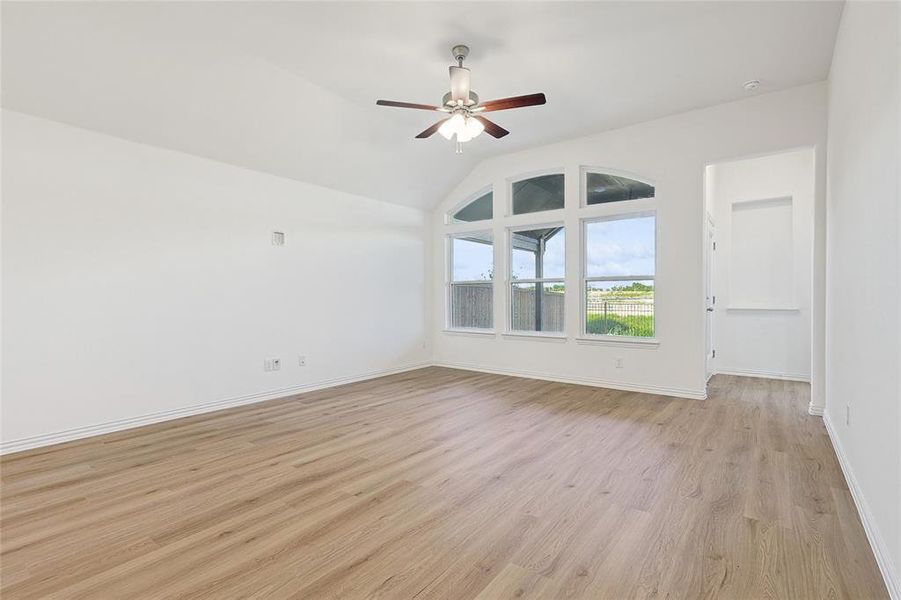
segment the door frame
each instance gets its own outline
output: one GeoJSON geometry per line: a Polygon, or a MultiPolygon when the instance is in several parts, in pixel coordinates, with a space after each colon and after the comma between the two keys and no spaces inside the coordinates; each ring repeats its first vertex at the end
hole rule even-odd
{"type": "Polygon", "coordinates": [[[704,244],[705,298],[705,373],[707,382],[716,373],[715,362],[716,358],[715,339],[715,311],[716,307],[715,264],[716,247],[715,224],[711,215],[705,211],[704,244]]]}

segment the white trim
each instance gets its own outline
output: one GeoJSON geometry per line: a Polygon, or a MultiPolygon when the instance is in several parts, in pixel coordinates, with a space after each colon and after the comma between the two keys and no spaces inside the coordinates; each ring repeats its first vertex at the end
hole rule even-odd
{"type": "Polygon", "coordinates": [[[702,254],[702,259],[704,278],[704,295],[702,307],[704,311],[704,336],[701,347],[704,358],[704,368],[707,383],[716,372],[715,364],[716,328],[716,277],[716,225],[712,216],[706,209],[707,191],[707,180],[709,167],[705,167],[704,172],[705,207],[703,211],[704,215],[702,254]]]}
{"type": "Polygon", "coordinates": [[[730,312],[737,312],[741,311],[748,312],[800,312],[800,307],[784,307],[772,306],[774,307],[760,306],[756,307],[750,306],[727,306],[726,310],[730,312]]]}
{"type": "Polygon", "coordinates": [[[213,412],[229,408],[271,400],[293,395],[367,380],[432,366],[430,362],[426,361],[395,368],[372,371],[352,376],[340,377],[307,384],[260,392],[173,409],[110,421],[56,432],[0,442],[0,454],[7,454],[76,440],[195,415],[213,412]]]}
{"type": "Polygon", "coordinates": [[[825,407],[823,406],[816,405],[811,401],[808,407],[808,414],[814,416],[823,416],[825,407]]]}
{"type": "Polygon", "coordinates": [[[657,338],[641,338],[629,336],[595,335],[586,334],[583,336],[575,338],[576,343],[586,345],[615,346],[630,346],[640,348],[657,349],[660,343],[657,338]]]}
{"type": "Polygon", "coordinates": [[[512,339],[522,338],[553,342],[566,342],[568,338],[565,334],[561,334],[544,332],[513,331],[501,333],[502,337],[512,339]]]}
{"type": "Polygon", "coordinates": [[[851,468],[828,414],[824,414],[823,421],[850,492],[853,499],[873,553],[890,596],[894,600],[901,600],[901,581],[895,572],[889,552],[876,526],[869,506],[851,468]]]}
{"type": "Polygon", "coordinates": [[[566,209],[551,209],[549,210],[526,213],[504,217],[499,223],[508,228],[518,228],[521,230],[526,230],[536,228],[540,228],[542,223],[549,222],[563,222],[565,219],[566,209]]]}
{"type": "Polygon", "coordinates": [[[487,232],[491,232],[494,230],[491,226],[492,220],[482,220],[484,221],[464,222],[449,224],[444,227],[445,234],[451,237],[460,237],[469,234],[487,232]]]}
{"type": "Polygon", "coordinates": [[[496,330],[487,330],[471,328],[458,328],[456,329],[450,328],[442,330],[442,334],[454,335],[468,337],[496,337],[496,330]]]}
{"type": "Polygon", "coordinates": [[[796,381],[810,383],[810,376],[805,374],[776,372],[761,370],[750,369],[724,368],[717,367],[714,374],[719,374],[750,377],[781,380],[792,381],[796,381]]]}
{"type": "Polygon", "coordinates": [[[598,204],[581,206],[579,209],[579,215],[588,219],[601,219],[631,212],[637,212],[656,211],[658,204],[656,197],[620,201],[598,204]]]}
{"type": "Polygon", "coordinates": [[[515,369],[503,369],[491,368],[472,363],[463,363],[436,361],[434,366],[525,378],[613,389],[659,395],[663,395],[704,401],[707,397],[706,389],[696,390],[647,385],[638,385],[622,382],[590,378],[563,377],[544,372],[530,371],[515,369]]]}

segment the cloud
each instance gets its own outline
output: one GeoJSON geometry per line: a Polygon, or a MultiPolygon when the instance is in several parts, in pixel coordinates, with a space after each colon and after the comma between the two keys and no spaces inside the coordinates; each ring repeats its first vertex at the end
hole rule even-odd
{"type": "Polygon", "coordinates": [[[654,248],[650,244],[640,243],[622,244],[610,241],[597,241],[589,243],[588,252],[588,272],[597,275],[609,275],[616,276],[653,274],[654,265],[654,248]]]}

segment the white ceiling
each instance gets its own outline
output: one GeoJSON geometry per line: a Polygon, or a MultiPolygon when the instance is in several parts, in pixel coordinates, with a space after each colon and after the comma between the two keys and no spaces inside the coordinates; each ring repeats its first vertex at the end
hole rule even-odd
{"type": "Polygon", "coordinates": [[[744,97],[743,81],[760,78],[762,93],[826,79],[842,6],[832,2],[494,3],[120,2],[2,2],[2,103],[5,107],[134,140],[397,203],[430,208],[484,157],[582,135],[744,97]],[[466,145],[462,157],[440,136],[416,141],[412,137],[437,119],[428,112],[376,107],[377,98],[437,104],[448,86],[446,67],[452,63],[449,47],[457,43],[470,44],[473,88],[485,99],[545,91],[548,105],[493,114],[495,121],[513,133],[499,141],[485,135],[466,145]]]}

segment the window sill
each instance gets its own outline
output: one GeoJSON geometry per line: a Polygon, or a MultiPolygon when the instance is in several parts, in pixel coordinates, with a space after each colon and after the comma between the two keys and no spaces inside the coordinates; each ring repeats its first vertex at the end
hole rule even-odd
{"type": "Polygon", "coordinates": [[[442,334],[467,337],[476,337],[480,338],[489,337],[496,337],[496,332],[493,330],[469,329],[443,329],[442,334]]]}
{"type": "Polygon", "coordinates": [[[660,343],[657,338],[644,338],[621,336],[609,336],[597,335],[599,336],[582,337],[576,338],[576,343],[586,345],[613,346],[619,347],[628,346],[639,348],[657,349],[660,343]]]}
{"type": "Polygon", "coordinates": [[[567,341],[568,339],[566,335],[548,333],[534,332],[506,332],[501,335],[505,338],[514,339],[528,339],[542,341],[562,343],[567,341]]]}
{"type": "Polygon", "coordinates": [[[727,306],[727,312],[800,312],[800,308],[791,306],[780,307],[778,306],[727,306]]]}

